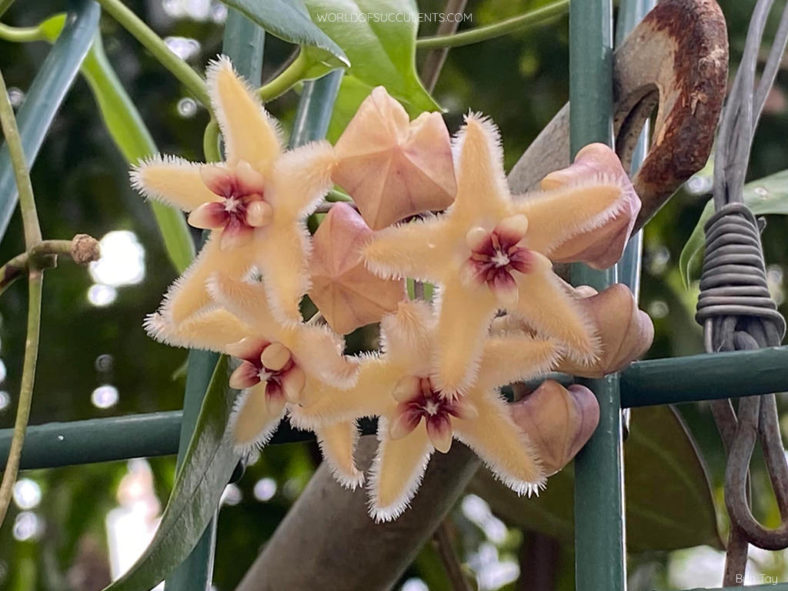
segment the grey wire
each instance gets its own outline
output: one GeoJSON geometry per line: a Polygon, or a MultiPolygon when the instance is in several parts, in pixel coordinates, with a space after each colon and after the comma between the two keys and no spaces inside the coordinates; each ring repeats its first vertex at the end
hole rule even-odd
{"type": "MultiPolygon", "coordinates": [[[[705,348],[709,352],[754,349],[781,344],[787,325],[769,293],[758,221],[743,201],[743,187],[755,131],[769,92],[774,82],[788,39],[788,3],[784,7],[776,35],[757,86],[755,76],[762,37],[774,0],[758,0],[750,23],[740,66],[731,89],[718,134],[714,176],[714,195],[715,213],[705,225],[706,246],[696,318],[704,327],[705,348]]],[[[741,400],[736,413],[730,401],[723,400],[713,403],[713,414],[728,454],[725,494],[726,504],[732,525],[731,543],[727,554],[724,584],[732,584],[740,571],[745,568],[748,542],[765,549],[779,549],[788,546],[788,471],[780,435],[774,395],[741,400]],[[767,467],[783,520],[778,529],[765,529],[752,515],[749,498],[749,465],[758,436],[767,460],[767,467]]]]}

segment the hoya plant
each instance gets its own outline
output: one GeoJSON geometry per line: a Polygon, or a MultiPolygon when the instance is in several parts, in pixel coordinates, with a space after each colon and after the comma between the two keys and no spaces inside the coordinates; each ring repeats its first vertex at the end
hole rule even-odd
{"type": "MultiPolygon", "coordinates": [[[[492,589],[544,579],[544,589],[559,589],[559,567],[571,555],[573,459],[605,423],[610,386],[654,345],[663,357],[699,337],[694,329],[669,336],[666,326],[695,306],[677,278],[691,281],[700,234],[692,234],[680,263],[664,281],[643,282],[651,304],[639,305],[640,230],[675,191],[707,162],[724,95],[728,61],[724,18],[714,2],[665,0],[625,42],[626,33],[646,12],[623,0],[618,15],[613,141],[570,141],[565,55],[567,2],[460,2],[370,1],[74,2],[65,7],[0,1],[0,117],[5,145],[0,156],[0,228],[7,260],[0,275],[9,354],[3,451],[7,456],[0,494],[4,539],[18,541],[1,557],[0,584],[10,588],[144,590],[166,581],[167,589],[229,588],[381,588],[492,589]],[[99,381],[85,410],[68,398],[62,413],[35,410],[54,397],[53,384],[75,385],[85,374],[82,349],[99,381]],[[141,277],[128,273],[131,259],[111,258],[119,234],[148,254],[141,277]],[[692,23],[693,70],[681,61],[673,15],[692,23]],[[658,105],[650,151],[638,136],[650,113],[644,96],[658,105]],[[29,473],[26,469],[134,458],[150,459],[29,473]],[[553,84],[550,90],[514,91],[518,77],[553,84]],[[671,289],[672,316],[658,307],[665,284],[671,289]]],[[[625,417],[629,550],[645,564],[671,564],[648,554],[706,544],[721,549],[713,487],[695,443],[679,414],[662,405],[625,417]]],[[[651,226],[645,256],[655,261],[677,214],[672,202],[651,226]]],[[[689,412],[688,420],[703,434],[703,420],[689,412]]]]}

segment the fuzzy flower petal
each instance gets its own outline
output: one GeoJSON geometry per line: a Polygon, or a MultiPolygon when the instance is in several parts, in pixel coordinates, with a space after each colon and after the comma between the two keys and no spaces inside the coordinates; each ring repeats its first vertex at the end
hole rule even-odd
{"type": "Polygon", "coordinates": [[[365,475],[355,467],[354,454],[359,435],[358,429],[355,420],[332,423],[315,428],[318,443],[323,456],[328,464],[334,477],[346,488],[353,490],[363,483],[365,475]]]}
{"type": "Polygon", "coordinates": [[[207,188],[200,173],[200,165],[174,156],[154,156],[144,161],[130,173],[131,184],[138,191],[147,197],[184,210],[188,212],[206,203],[220,201],[219,197],[207,188]]]}
{"type": "Polygon", "coordinates": [[[621,257],[641,206],[640,200],[614,151],[604,144],[589,144],[578,153],[573,164],[567,168],[551,173],[540,183],[543,189],[560,193],[583,192],[583,200],[577,200],[568,196],[563,199],[554,199],[552,205],[545,204],[542,216],[534,210],[539,206],[529,200],[523,201],[524,213],[530,211],[530,217],[545,223],[544,228],[560,216],[561,201],[566,203],[565,207],[599,208],[600,203],[609,199],[604,190],[605,185],[588,185],[593,178],[604,179],[610,184],[619,186],[621,190],[617,199],[606,209],[593,216],[583,225],[575,228],[564,226],[563,232],[551,232],[547,239],[554,248],[549,248],[551,259],[557,262],[569,262],[580,261],[600,269],[609,267],[621,257]]]}
{"type": "Polygon", "coordinates": [[[346,334],[361,326],[379,321],[386,313],[395,311],[398,303],[406,297],[405,281],[383,279],[371,273],[365,268],[360,249],[372,237],[372,232],[356,211],[347,204],[337,203],[332,207],[313,236],[313,254],[310,264],[312,287],[309,292],[309,296],[321,312],[330,326],[340,334],[346,334]]]}
{"type": "Polygon", "coordinates": [[[260,102],[246,82],[236,74],[230,60],[223,56],[209,65],[206,77],[213,111],[216,115],[224,140],[228,163],[234,165],[243,160],[249,163],[262,174],[266,174],[281,152],[281,139],[277,124],[263,108],[260,102]]]}
{"type": "Polygon", "coordinates": [[[538,457],[526,437],[511,419],[496,387],[512,378],[527,377],[547,370],[557,353],[554,343],[522,335],[497,337],[488,341],[482,352],[478,383],[462,397],[442,397],[429,374],[431,350],[435,348],[437,327],[428,304],[421,302],[400,303],[397,314],[386,316],[381,324],[382,355],[362,357],[359,361],[359,379],[355,386],[343,390],[326,386],[304,399],[303,404],[291,407],[291,421],[300,428],[319,428],[371,414],[379,416],[378,436],[380,444],[370,478],[370,512],[379,522],[394,519],[405,509],[415,493],[429,458],[434,451],[448,452],[454,438],[464,441],[474,449],[502,480],[519,492],[530,492],[542,483],[538,457]]]}
{"type": "MultiPolygon", "coordinates": [[[[457,196],[453,204],[439,219],[384,230],[363,250],[368,267],[379,275],[413,277],[436,283],[440,289],[439,341],[445,344],[438,351],[433,377],[445,397],[460,394],[473,384],[480,353],[479,341],[497,310],[502,309],[521,314],[538,329],[542,336],[557,338],[567,349],[567,354],[584,360],[593,358],[597,350],[592,325],[584,318],[582,309],[571,302],[571,296],[552,272],[550,263],[543,254],[529,247],[529,236],[541,236],[541,230],[522,213],[508,191],[502,165],[502,156],[497,130],[489,121],[470,114],[456,141],[457,196]]],[[[581,226],[600,213],[594,208],[579,208],[566,210],[564,224],[581,226]]],[[[614,200],[622,193],[620,187],[595,178],[591,185],[604,187],[601,191],[614,200]]],[[[602,198],[602,210],[610,205],[602,198]]],[[[584,196],[575,193],[574,199],[579,200],[584,196]]]]}
{"type": "Polygon", "coordinates": [[[336,144],[339,161],[333,180],[352,195],[362,215],[372,229],[380,229],[412,215],[431,210],[443,210],[452,203],[455,187],[449,134],[439,113],[424,113],[411,123],[403,107],[389,95],[383,87],[377,87],[362,104],[336,144]]]}
{"type": "Polygon", "coordinates": [[[433,451],[433,447],[425,429],[418,429],[402,439],[393,440],[387,436],[388,425],[385,419],[379,419],[379,448],[371,469],[370,486],[370,513],[377,522],[384,522],[394,520],[407,508],[419,486],[433,451]]]}
{"type": "Polygon", "coordinates": [[[456,420],[453,425],[456,437],[471,448],[484,462],[496,477],[519,494],[531,494],[538,491],[544,484],[544,474],[537,451],[523,430],[519,428],[511,418],[507,404],[499,396],[489,392],[476,391],[472,396],[472,402],[479,415],[471,420],[456,420]]]}

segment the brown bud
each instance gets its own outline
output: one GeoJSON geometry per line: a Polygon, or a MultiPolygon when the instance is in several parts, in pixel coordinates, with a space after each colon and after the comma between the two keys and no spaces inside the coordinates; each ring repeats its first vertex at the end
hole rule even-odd
{"type": "Polygon", "coordinates": [[[100,258],[100,250],[98,241],[94,238],[86,234],[76,234],[72,240],[70,253],[73,261],[78,264],[84,265],[97,260],[100,258]]]}
{"type": "MultiPolygon", "coordinates": [[[[635,299],[629,288],[622,284],[614,284],[600,293],[584,297],[578,302],[595,325],[601,345],[599,357],[592,364],[584,365],[565,357],[558,362],[557,370],[588,378],[598,378],[622,369],[646,352],[653,341],[654,329],[650,318],[646,313],[638,309],[635,299]]],[[[586,289],[578,293],[582,296],[591,293],[586,289]]]]}
{"type": "Polygon", "coordinates": [[[553,475],[567,465],[593,434],[599,422],[599,407],[595,396],[587,387],[572,384],[568,389],[553,380],[547,380],[534,391],[521,400],[509,406],[511,415],[514,421],[530,439],[540,460],[546,475],[553,475]]]}

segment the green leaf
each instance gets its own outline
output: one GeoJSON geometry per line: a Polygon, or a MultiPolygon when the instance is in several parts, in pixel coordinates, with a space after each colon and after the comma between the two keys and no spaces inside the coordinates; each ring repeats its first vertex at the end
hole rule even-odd
{"type": "MultiPolygon", "coordinates": [[[[624,445],[625,468],[627,544],[630,551],[671,550],[704,544],[722,548],[717,528],[716,512],[706,470],[691,438],[677,413],[669,406],[632,409],[630,434],[624,445]]],[[[547,534],[569,544],[574,540],[573,508],[574,498],[574,477],[571,465],[548,480],[546,490],[537,498],[519,497],[493,478],[486,470],[482,469],[472,483],[471,490],[488,501],[494,512],[512,524],[547,534]]]]}
{"type": "MultiPolygon", "coordinates": [[[[775,214],[784,215],[788,214],[788,169],[749,183],[744,188],[743,195],[744,201],[750,208],[755,215],[764,215],[775,214]]],[[[704,225],[715,211],[711,198],[706,205],[697,224],[680,254],[679,263],[679,268],[685,289],[689,286],[693,279],[698,276],[700,265],[705,247],[704,225]]]]}
{"type": "MultiPolygon", "coordinates": [[[[135,164],[158,151],[156,146],[139,113],[117,77],[105,54],[101,37],[98,31],[80,69],[96,100],[103,120],[111,137],[129,164],[135,164]]],[[[178,273],[182,273],[195,257],[194,244],[183,214],[178,210],[159,202],[151,201],[152,210],[164,242],[166,252],[178,273]]],[[[63,13],[52,17],[41,23],[40,28],[50,42],[54,42],[62,31],[66,18],[63,13]]]]}
{"type": "MultiPolygon", "coordinates": [[[[28,166],[32,168],[49,127],[65,97],[87,52],[98,25],[100,8],[93,2],[76,2],[63,32],[45,59],[28,91],[24,102],[17,114],[17,122],[28,166]]],[[[0,238],[4,235],[16,205],[18,195],[14,176],[7,148],[0,145],[0,238]]]]}
{"type": "Polygon", "coordinates": [[[196,427],[180,471],[177,475],[175,485],[153,540],[143,555],[125,575],[107,587],[104,591],[138,591],[152,588],[169,575],[171,571],[187,557],[202,535],[205,528],[216,511],[222,493],[239,459],[226,433],[226,427],[232,408],[232,398],[228,389],[228,359],[223,355],[218,363],[203,401],[196,427]]]}
{"type": "Polygon", "coordinates": [[[303,0],[220,0],[225,4],[238,10],[267,31],[279,38],[298,45],[313,48],[314,61],[324,63],[328,69],[347,66],[351,63],[342,48],[321,30],[312,20],[303,0]]]}
{"type": "Polygon", "coordinates": [[[385,86],[390,94],[404,104],[411,114],[440,109],[421,83],[415,69],[416,38],[419,19],[418,9],[414,0],[306,0],[306,4],[314,22],[345,51],[351,62],[349,73],[370,89],[379,85],[385,86]]]}
{"type": "MultiPolygon", "coordinates": [[[[126,160],[132,165],[157,152],[156,146],[138,111],[118,79],[104,52],[100,36],[97,34],[93,44],[82,66],[82,73],[93,93],[108,131],[126,160]]],[[[182,273],[189,265],[195,257],[195,248],[188,226],[183,215],[179,210],[159,202],[151,201],[151,207],[164,242],[167,254],[178,272],[182,273]]]]}

